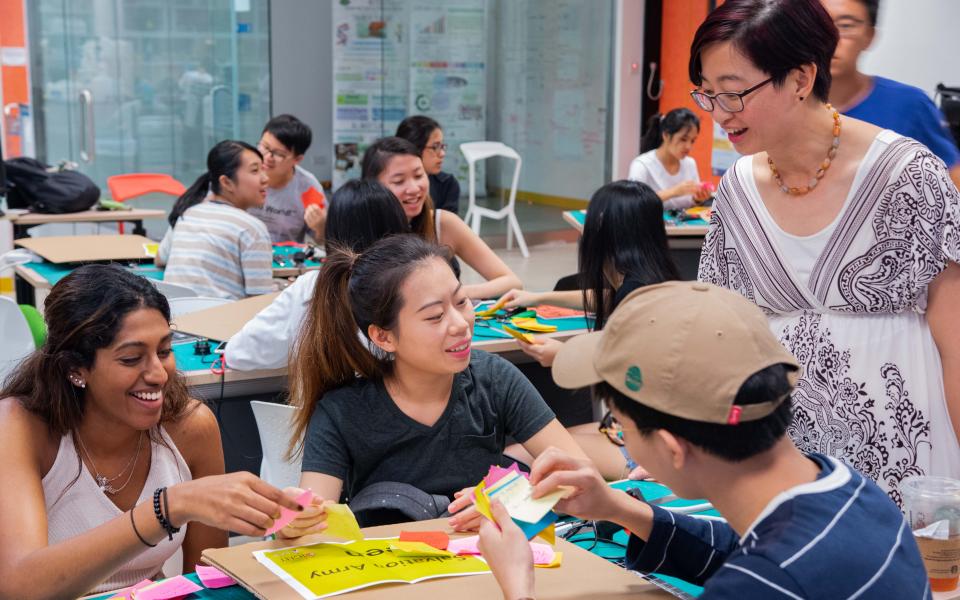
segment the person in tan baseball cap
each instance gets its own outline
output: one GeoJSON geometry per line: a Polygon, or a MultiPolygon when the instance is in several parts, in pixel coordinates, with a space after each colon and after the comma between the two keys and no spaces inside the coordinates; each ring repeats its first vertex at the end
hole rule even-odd
{"type": "MultiPolygon", "coordinates": [[[[625,554],[628,569],[673,575],[705,587],[703,598],[831,597],[874,596],[897,589],[890,597],[923,597],[925,575],[917,547],[898,508],[873,482],[834,458],[800,452],[786,433],[792,418],[790,395],[798,373],[798,361],[779,344],[760,309],[739,294],[703,282],[666,282],[637,289],[620,304],[603,330],[566,341],[553,364],[553,378],[563,388],[592,386],[594,396],[604,400],[622,427],[625,445],[631,456],[679,497],[709,500],[726,521],[704,520],[643,502],[607,485],[594,465],[550,448],[533,462],[530,480],[537,498],[566,484],[575,490],[556,509],[581,519],[614,522],[632,533],[625,554]]],[[[507,599],[534,598],[534,579],[527,541],[501,505],[491,505],[498,525],[484,520],[480,530],[481,548],[507,599]]]]}

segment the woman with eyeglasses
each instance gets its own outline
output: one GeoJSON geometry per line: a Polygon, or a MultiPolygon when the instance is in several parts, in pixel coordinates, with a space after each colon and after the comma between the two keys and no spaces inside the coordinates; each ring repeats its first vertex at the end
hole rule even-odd
{"type": "Polygon", "coordinates": [[[435,208],[457,213],[459,209],[460,186],[454,175],[441,171],[448,147],[444,140],[443,131],[438,122],[431,118],[423,115],[415,115],[405,119],[400,123],[396,132],[396,137],[405,139],[413,144],[418,150],[429,181],[429,192],[435,208]]]}
{"type": "Polygon", "coordinates": [[[839,457],[872,478],[898,502],[903,478],[921,474],[960,477],[960,323],[952,317],[960,290],[960,196],[943,162],[919,142],[839,114],[828,102],[831,59],[838,41],[838,31],[819,0],[728,0],[708,16],[693,38],[689,68],[694,100],[724,128],[736,150],[744,156],[726,173],[720,185],[700,264],[699,279],[736,290],[759,305],[769,317],[771,327],[804,368],[793,398],[795,416],[790,431],[800,449],[839,457]]]}
{"type": "Polygon", "coordinates": [[[628,179],[646,184],[654,190],[663,202],[663,209],[670,210],[688,208],[705,201],[711,196],[711,185],[701,183],[695,159],[689,155],[700,132],[700,119],[688,108],[676,108],[663,115],[657,114],[650,118],[646,132],[641,141],[641,154],[631,162],[628,179]]]}

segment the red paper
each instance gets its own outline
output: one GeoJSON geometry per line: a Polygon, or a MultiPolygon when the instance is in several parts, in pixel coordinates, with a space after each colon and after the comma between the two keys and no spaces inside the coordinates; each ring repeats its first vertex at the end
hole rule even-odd
{"type": "Polygon", "coordinates": [[[325,207],[325,198],[322,192],[311,186],[308,190],[301,195],[301,200],[304,207],[305,208],[311,205],[315,205],[322,209],[325,207]]]}
{"type": "Polygon", "coordinates": [[[401,531],[399,535],[399,541],[405,542],[410,541],[423,542],[439,550],[447,550],[450,539],[446,533],[439,531],[401,531]]]}
{"type": "Polygon", "coordinates": [[[561,318],[568,317],[585,316],[585,311],[550,305],[542,305],[535,308],[536,313],[540,318],[549,319],[561,318]]]}

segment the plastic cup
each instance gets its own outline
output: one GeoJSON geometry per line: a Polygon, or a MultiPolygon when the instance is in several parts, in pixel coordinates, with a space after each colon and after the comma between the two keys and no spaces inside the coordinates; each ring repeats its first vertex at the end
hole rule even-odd
{"type": "Polygon", "coordinates": [[[909,478],[902,483],[901,489],[907,518],[921,553],[933,591],[948,591],[956,589],[960,580],[960,481],[943,477],[923,476],[909,478]]]}

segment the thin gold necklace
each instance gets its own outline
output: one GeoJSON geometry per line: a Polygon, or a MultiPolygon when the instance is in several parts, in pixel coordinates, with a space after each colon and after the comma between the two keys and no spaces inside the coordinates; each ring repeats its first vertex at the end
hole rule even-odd
{"type": "Polygon", "coordinates": [[[109,478],[99,472],[91,455],[85,446],[78,432],[76,436],[82,450],[90,462],[90,464],[94,471],[94,478],[98,486],[105,493],[115,495],[124,489],[130,483],[134,471],[131,467],[136,463],[141,451],[144,432],[141,430],[138,442],[137,449],[134,455],[123,469],[113,477],[109,478]],[[111,486],[112,482],[120,478],[129,469],[130,473],[125,482],[118,488],[111,486]]]}
{"type": "Polygon", "coordinates": [[[839,147],[841,128],[840,115],[838,111],[834,109],[832,105],[828,103],[825,107],[832,112],[834,124],[833,129],[833,141],[825,159],[821,163],[814,175],[809,181],[807,186],[801,187],[789,187],[785,185],[780,174],[777,169],[772,158],[768,155],[768,164],[778,188],[785,194],[798,196],[807,194],[814,189],[830,167],[839,147]]]}

